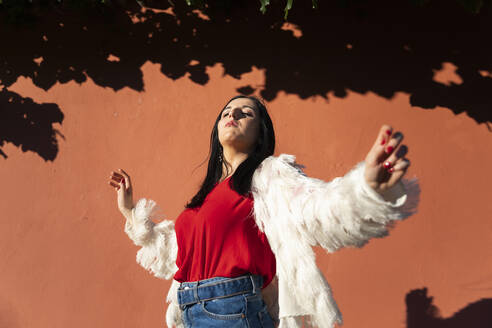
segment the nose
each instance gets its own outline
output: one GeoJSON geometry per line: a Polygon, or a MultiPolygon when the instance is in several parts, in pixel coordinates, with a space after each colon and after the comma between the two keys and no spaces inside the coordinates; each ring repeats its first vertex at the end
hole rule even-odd
{"type": "Polygon", "coordinates": [[[229,117],[231,117],[236,120],[240,118],[242,113],[242,111],[240,107],[235,107],[231,109],[228,114],[229,114],[229,117]]]}

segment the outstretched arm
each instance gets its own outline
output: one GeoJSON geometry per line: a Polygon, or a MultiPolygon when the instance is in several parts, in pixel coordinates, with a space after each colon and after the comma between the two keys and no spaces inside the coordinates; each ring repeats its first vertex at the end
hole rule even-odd
{"type": "MultiPolygon", "coordinates": [[[[419,188],[416,181],[401,180],[409,163],[403,156],[407,151],[398,146],[402,138],[401,134],[386,133],[388,126],[383,126],[376,142],[364,161],[359,163],[346,175],[327,182],[306,176],[302,171],[302,167],[295,163],[295,156],[281,154],[278,158],[268,157],[255,172],[253,187],[255,212],[259,226],[263,229],[295,230],[297,236],[306,240],[312,245],[319,245],[331,252],[346,246],[362,246],[372,238],[386,236],[390,223],[407,217],[416,211],[419,193],[419,188]],[[392,163],[384,165],[388,160],[392,163]],[[387,152],[388,147],[394,147],[387,152]]],[[[273,235],[271,231],[264,231],[269,235],[273,235]]]]}
{"type": "Polygon", "coordinates": [[[125,231],[135,244],[142,247],[137,253],[137,262],[146,269],[153,273],[157,277],[165,279],[170,279],[177,270],[176,262],[177,252],[177,244],[174,226],[174,222],[169,220],[163,219],[160,209],[153,200],[142,198],[137,202],[136,206],[132,210],[132,220],[127,220],[125,226],[125,231]],[[152,221],[156,219],[162,220],[157,224],[152,221]]]}
{"type": "Polygon", "coordinates": [[[153,200],[141,198],[133,208],[132,186],[129,175],[124,171],[120,169],[119,172],[112,172],[110,176],[111,180],[109,184],[114,187],[117,192],[118,202],[118,207],[120,211],[126,219],[125,227],[125,231],[129,237],[136,245],[141,247],[137,254],[137,262],[152,273],[157,277],[165,279],[169,279],[173,276],[177,269],[175,262],[177,254],[177,244],[174,227],[174,222],[168,220],[164,220],[159,207],[153,200]],[[154,220],[163,220],[158,223],[154,223],[154,220]]]}

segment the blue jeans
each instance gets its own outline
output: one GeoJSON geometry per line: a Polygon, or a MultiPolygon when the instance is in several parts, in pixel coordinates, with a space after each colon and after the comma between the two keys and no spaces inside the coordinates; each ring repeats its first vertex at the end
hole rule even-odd
{"type": "Polygon", "coordinates": [[[207,327],[222,328],[273,328],[274,326],[272,319],[267,311],[266,306],[261,296],[262,277],[255,275],[247,275],[235,278],[216,277],[195,282],[187,282],[181,283],[178,289],[178,300],[182,313],[182,319],[186,328],[203,328],[207,327]]]}

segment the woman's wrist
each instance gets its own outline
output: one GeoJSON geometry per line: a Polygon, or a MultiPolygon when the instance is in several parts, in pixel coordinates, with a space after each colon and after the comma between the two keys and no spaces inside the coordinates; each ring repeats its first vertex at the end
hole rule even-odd
{"type": "Polygon", "coordinates": [[[384,190],[381,190],[377,192],[382,196],[385,201],[389,202],[394,203],[404,194],[405,194],[405,189],[402,182],[398,181],[396,184],[391,187],[384,190]]]}
{"type": "Polygon", "coordinates": [[[122,208],[124,209],[120,209],[120,211],[124,217],[128,220],[131,220],[132,216],[132,209],[122,208]]]}

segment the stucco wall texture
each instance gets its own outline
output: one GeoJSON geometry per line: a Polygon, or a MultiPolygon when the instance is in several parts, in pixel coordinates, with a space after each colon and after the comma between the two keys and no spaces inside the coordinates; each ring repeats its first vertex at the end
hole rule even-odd
{"type": "MultiPolygon", "coordinates": [[[[238,93],[237,89],[249,84],[258,95],[267,82],[267,69],[255,67],[233,78],[220,63],[205,67],[210,80],[202,84],[191,81],[188,74],[173,80],[161,72],[160,65],[148,60],[141,67],[144,90],[126,87],[116,90],[96,84],[90,77],[84,82],[56,83],[44,91],[28,77],[20,77],[7,89],[39,103],[55,103],[63,110],[63,124],[56,124],[58,149],[54,160],[46,160],[36,153],[6,142],[1,148],[8,158],[0,158],[1,199],[0,204],[0,328],[164,327],[165,297],[170,282],[154,278],[134,261],[137,249],[123,232],[124,219],[117,209],[115,190],[107,184],[110,171],[123,167],[131,176],[135,201],[144,196],[155,200],[170,219],[176,218],[196,191],[207,166],[198,166],[208,155],[209,136],[215,117],[228,98],[238,93]]],[[[408,158],[413,162],[406,177],[418,177],[422,189],[418,214],[396,225],[387,238],[374,240],[361,249],[345,249],[331,255],[318,248],[317,261],[333,289],[347,328],[441,327],[423,322],[430,302],[438,308],[443,318],[457,318],[456,312],[488,301],[492,296],[492,210],[491,193],[492,135],[488,127],[490,122],[480,123],[465,111],[457,114],[442,105],[429,110],[411,104],[411,93],[401,91],[388,98],[371,91],[356,92],[347,87],[345,96],[336,96],[333,91],[307,97],[280,90],[274,98],[266,101],[276,132],[277,142],[276,153],[294,153],[309,175],[326,180],[342,175],[366,156],[382,124],[389,124],[405,135],[404,143],[409,147],[408,158]]],[[[463,83],[453,64],[444,61],[431,78],[437,85],[448,86],[463,83]]],[[[476,317],[484,311],[474,311],[476,317]]]]}

